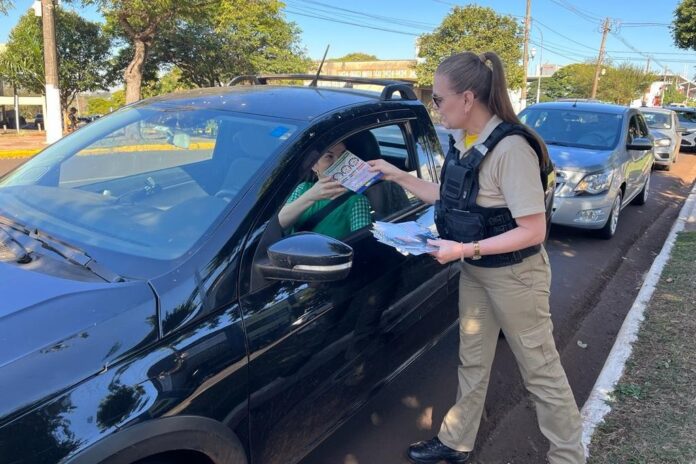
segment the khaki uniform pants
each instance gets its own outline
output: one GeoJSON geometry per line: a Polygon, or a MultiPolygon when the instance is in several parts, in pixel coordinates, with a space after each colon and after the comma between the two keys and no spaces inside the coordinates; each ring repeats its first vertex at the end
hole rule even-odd
{"type": "Polygon", "coordinates": [[[551,464],[579,464],[585,462],[584,449],[581,443],[582,425],[580,415],[553,340],[549,304],[551,272],[546,251],[542,249],[540,253],[527,258],[519,264],[498,268],[482,268],[463,263],[459,287],[460,339],[458,378],[459,384],[456,403],[446,414],[438,436],[445,445],[460,451],[469,451],[473,449],[484,405],[491,367],[496,349],[498,334],[501,328],[516,359],[526,387],[534,399],[540,429],[550,442],[548,459],[551,464]]]}

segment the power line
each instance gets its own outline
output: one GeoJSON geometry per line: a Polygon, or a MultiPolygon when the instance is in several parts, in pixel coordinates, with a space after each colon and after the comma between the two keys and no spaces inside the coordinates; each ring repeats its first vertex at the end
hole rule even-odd
{"type": "Polygon", "coordinates": [[[541,26],[553,33],[560,36],[567,40],[583,47],[594,51],[596,48],[579,42],[566,36],[561,33],[542,23],[542,22],[535,18],[532,19],[541,26]]]}
{"type": "Polygon", "coordinates": [[[595,58],[594,57],[580,56],[581,57],[575,56],[571,56],[567,55],[564,51],[558,51],[558,47],[550,46],[545,40],[543,45],[535,41],[531,41],[529,42],[542,48],[546,51],[550,52],[550,53],[575,62],[580,61],[587,61],[595,58]]]}
{"type": "Polygon", "coordinates": [[[304,13],[296,11],[292,11],[286,7],[285,11],[288,13],[317,19],[320,19],[332,22],[350,25],[358,27],[376,30],[410,36],[417,37],[421,36],[419,34],[406,32],[402,31],[363,24],[347,21],[340,20],[333,18],[328,17],[315,14],[304,13]]]}
{"type": "Polygon", "coordinates": [[[567,2],[562,0],[549,0],[553,3],[571,12],[582,19],[583,19],[596,25],[601,19],[601,18],[585,13],[581,11],[567,2]]]}
{"type": "Polygon", "coordinates": [[[654,23],[628,22],[621,22],[621,27],[669,27],[672,25],[669,23],[654,23]]]}
{"type": "Polygon", "coordinates": [[[611,32],[612,36],[613,36],[619,40],[626,46],[633,51],[639,54],[647,59],[651,59],[657,64],[663,67],[665,66],[659,61],[652,56],[643,52],[632,45],[624,38],[616,32],[611,32]]]}
{"type": "Polygon", "coordinates": [[[367,13],[340,7],[334,6],[315,0],[293,0],[286,3],[292,3],[295,1],[312,5],[312,9],[325,9],[324,13],[333,13],[336,11],[342,11],[356,18],[367,18],[392,24],[397,24],[423,30],[431,30],[437,27],[437,25],[413,20],[367,13]]]}
{"type": "Polygon", "coordinates": [[[600,17],[595,15],[589,10],[580,8],[574,5],[567,0],[560,0],[560,1],[573,11],[576,11],[584,15],[597,21],[601,21],[603,18],[600,17]]]}

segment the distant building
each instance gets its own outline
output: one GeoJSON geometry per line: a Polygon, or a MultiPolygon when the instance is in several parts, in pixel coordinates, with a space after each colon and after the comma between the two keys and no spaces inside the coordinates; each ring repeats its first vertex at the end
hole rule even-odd
{"type": "MultiPolygon", "coordinates": [[[[329,61],[324,63],[321,74],[380,79],[395,79],[415,81],[417,76],[415,68],[416,64],[416,60],[378,60],[376,61],[351,61],[347,62],[339,61],[329,61]]],[[[313,71],[317,70],[318,62],[313,65],[313,71]]]]}
{"type": "Polygon", "coordinates": [[[642,98],[634,100],[630,106],[640,106],[657,107],[662,106],[662,98],[664,90],[667,86],[674,86],[685,95],[685,101],[696,98],[696,82],[680,75],[667,73],[660,76],[661,80],[653,82],[644,94],[642,98]]]}
{"type": "MultiPolygon", "coordinates": [[[[0,129],[10,120],[14,120],[15,104],[15,90],[9,83],[3,82],[0,78],[0,120],[2,123],[0,129]]],[[[45,113],[45,98],[41,95],[21,95],[17,97],[18,107],[34,107],[43,114],[45,113]]],[[[6,45],[4,44],[0,44],[0,53],[4,52],[6,45]]]]}
{"type": "MultiPolygon", "coordinates": [[[[411,81],[415,83],[417,78],[416,71],[417,60],[388,60],[366,61],[352,61],[348,62],[338,61],[326,61],[322,68],[322,75],[328,75],[358,77],[380,79],[394,79],[411,81]]],[[[415,93],[421,101],[427,104],[432,100],[432,89],[428,87],[422,87],[414,86],[415,93]]],[[[542,65],[541,73],[543,78],[549,78],[561,66],[546,63],[542,65]]],[[[508,90],[515,111],[521,110],[519,90],[508,90]]],[[[315,73],[320,62],[315,62],[309,72],[315,73]]],[[[343,86],[341,83],[325,83],[321,85],[343,86]]],[[[374,90],[379,90],[378,86],[359,86],[374,90]]],[[[528,76],[528,81],[535,80],[537,76],[528,76]]]]}

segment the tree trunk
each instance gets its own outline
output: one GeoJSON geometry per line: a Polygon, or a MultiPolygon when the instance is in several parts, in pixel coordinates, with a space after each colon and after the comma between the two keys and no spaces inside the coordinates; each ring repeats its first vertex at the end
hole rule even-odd
{"type": "Polygon", "coordinates": [[[148,44],[143,40],[135,38],[133,41],[134,51],[134,56],[124,72],[124,78],[126,86],[125,101],[126,104],[132,103],[141,99],[142,74],[144,65],[148,50],[148,44]]]}

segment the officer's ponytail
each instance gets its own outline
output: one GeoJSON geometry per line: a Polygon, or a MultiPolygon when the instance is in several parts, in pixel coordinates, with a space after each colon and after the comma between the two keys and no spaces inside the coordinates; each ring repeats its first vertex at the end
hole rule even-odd
{"type": "MultiPolygon", "coordinates": [[[[479,101],[486,106],[491,113],[496,115],[504,121],[513,124],[522,124],[514,110],[507,89],[507,85],[504,68],[502,62],[496,53],[489,51],[478,55],[471,52],[463,52],[452,55],[441,62],[435,73],[446,76],[455,93],[471,90],[479,101]]],[[[530,127],[524,126],[531,135],[538,140],[544,151],[543,156],[545,164],[548,158],[543,141],[530,127]]]]}
{"type": "Polygon", "coordinates": [[[489,110],[504,121],[514,124],[521,124],[513,108],[507,89],[507,84],[503,64],[497,54],[491,51],[482,53],[479,57],[484,66],[488,67],[488,61],[491,65],[491,79],[488,91],[487,104],[489,110]]]}

